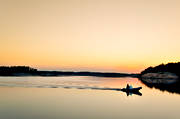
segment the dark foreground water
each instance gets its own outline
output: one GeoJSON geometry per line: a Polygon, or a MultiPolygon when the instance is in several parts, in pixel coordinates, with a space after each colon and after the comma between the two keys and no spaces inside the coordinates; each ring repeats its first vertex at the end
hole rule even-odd
{"type": "Polygon", "coordinates": [[[134,78],[109,78],[87,77],[0,77],[0,119],[180,119],[180,95],[176,93],[163,92],[158,89],[149,88],[142,83],[138,79],[134,78]],[[112,89],[122,88],[126,87],[127,83],[131,84],[135,87],[143,86],[143,88],[140,92],[142,93],[142,96],[132,94],[131,96],[127,96],[127,94],[123,92],[112,89]]]}

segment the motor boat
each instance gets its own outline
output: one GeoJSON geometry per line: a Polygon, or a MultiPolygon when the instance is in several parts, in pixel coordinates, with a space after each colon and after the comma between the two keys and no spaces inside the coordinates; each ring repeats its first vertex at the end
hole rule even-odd
{"type": "Polygon", "coordinates": [[[139,90],[143,88],[141,87],[133,88],[130,84],[130,87],[127,83],[127,87],[120,90],[127,93],[127,95],[133,94],[142,95],[139,91],[139,90]]]}

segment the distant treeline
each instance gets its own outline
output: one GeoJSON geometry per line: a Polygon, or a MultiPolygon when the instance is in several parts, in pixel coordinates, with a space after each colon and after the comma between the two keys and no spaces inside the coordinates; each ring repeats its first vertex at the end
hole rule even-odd
{"type": "Polygon", "coordinates": [[[12,75],[16,73],[36,73],[37,71],[37,69],[32,68],[28,66],[0,66],[0,75],[7,76],[5,75],[9,76],[7,75],[12,75]]]}
{"type": "Polygon", "coordinates": [[[150,67],[141,72],[141,74],[152,73],[163,72],[167,72],[174,73],[179,76],[180,76],[180,62],[176,63],[174,63],[162,64],[155,67],[150,67]]]}
{"type": "Polygon", "coordinates": [[[138,74],[134,74],[118,73],[110,73],[94,72],[80,72],[64,71],[39,71],[36,69],[26,66],[9,66],[11,67],[4,66],[0,66],[0,76],[88,76],[105,77],[138,77],[138,74]]]}

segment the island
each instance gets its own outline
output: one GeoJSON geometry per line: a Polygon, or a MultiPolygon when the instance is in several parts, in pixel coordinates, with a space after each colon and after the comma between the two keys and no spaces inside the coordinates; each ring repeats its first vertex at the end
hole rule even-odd
{"type": "Polygon", "coordinates": [[[141,73],[141,78],[145,78],[156,79],[178,79],[180,76],[180,71],[177,69],[180,69],[180,62],[176,63],[160,64],[160,65],[153,67],[149,67],[143,71],[141,73]]]}
{"type": "Polygon", "coordinates": [[[80,72],[66,71],[40,71],[34,68],[32,68],[28,66],[0,66],[0,76],[88,76],[105,77],[136,77],[136,78],[140,75],[136,74],[119,73],[115,73],[99,72],[92,72],[84,71],[80,72]]]}
{"type": "Polygon", "coordinates": [[[179,82],[180,73],[178,69],[180,68],[180,62],[176,63],[160,64],[160,65],[153,67],[149,67],[143,71],[142,71],[140,75],[140,79],[144,82],[154,84],[170,84],[179,82]]]}

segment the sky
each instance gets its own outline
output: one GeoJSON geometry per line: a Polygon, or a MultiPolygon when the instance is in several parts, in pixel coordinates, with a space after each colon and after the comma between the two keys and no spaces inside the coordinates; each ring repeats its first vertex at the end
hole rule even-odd
{"type": "Polygon", "coordinates": [[[130,72],[137,73],[150,66],[155,66],[164,63],[180,61],[180,0],[0,0],[0,65],[28,65],[43,70],[53,70],[94,71],[119,72],[130,72]]]}

